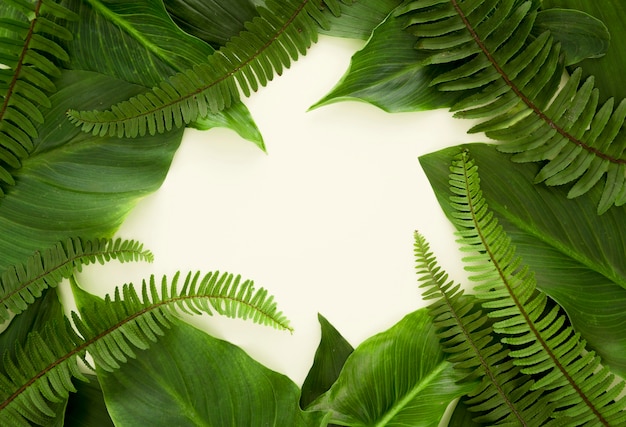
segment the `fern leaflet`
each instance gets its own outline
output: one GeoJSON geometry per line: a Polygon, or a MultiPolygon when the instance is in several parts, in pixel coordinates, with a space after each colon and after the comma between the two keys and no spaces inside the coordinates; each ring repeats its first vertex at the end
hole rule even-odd
{"type": "MultiPolygon", "coordinates": [[[[7,35],[0,38],[0,183],[13,185],[15,181],[9,170],[19,168],[23,159],[28,157],[33,148],[33,139],[37,137],[36,126],[44,121],[41,109],[51,107],[48,94],[56,90],[53,79],[60,74],[55,61],[65,61],[69,59],[67,53],[55,40],[69,40],[73,37],[68,30],[55,22],[55,20],[72,20],[77,18],[74,13],[51,0],[38,0],[34,2],[23,0],[5,0],[15,11],[8,16],[0,17],[0,27],[7,35]]],[[[0,195],[4,195],[4,190],[0,187],[0,195]]]]}
{"type": "Polygon", "coordinates": [[[523,373],[537,377],[530,390],[546,389],[549,400],[555,404],[554,421],[545,425],[557,424],[565,418],[569,425],[620,425],[626,421],[626,399],[620,396],[626,383],[601,365],[600,358],[593,352],[586,349],[584,340],[568,324],[558,305],[550,307],[545,294],[537,290],[534,276],[515,254],[515,248],[492,213],[482,195],[477,168],[469,158],[467,152],[463,152],[453,163],[450,176],[451,202],[456,211],[453,221],[457,227],[463,251],[469,254],[464,260],[467,270],[474,274],[469,279],[478,283],[474,288],[477,299],[482,300],[482,307],[495,322],[493,328],[494,332],[502,337],[501,342],[511,348],[509,354],[523,373]]]}
{"type": "Polygon", "coordinates": [[[563,70],[559,44],[546,32],[535,38],[531,33],[537,12],[532,1],[506,0],[414,0],[404,10],[410,29],[419,39],[416,47],[429,54],[424,63],[450,63],[454,68],[436,77],[431,83],[444,91],[464,91],[467,95],[452,108],[456,117],[482,119],[470,132],[485,132],[488,137],[503,143],[498,147],[503,151],[517,154],[511,159],[521,162],[545,162],[535,180],[550,185],[573,183],[567,196],[572,198],[584,194],[606,175],[603,194],[597,207],[600,214],[613,206],[626,204],[626,139],[619,132],[626,118],[626,101],[616,105],[612,98],[598,107],[598,93],[592,77],[581,83],[581,69],[574,71],[563,88],[559,88],[563,70]]]}
{"type": "Polygon", "coordinates": [[[209,57],[207,62],[177,74],[159,84],[150,91],[117,104],[105,111],[68,111],[69,119],[84,131],[99,135],[113,135],[131,137],[142,136],[148,133],[152,135],[180,127],[206,115],[209,111],[215,113],[228,107],[240,98],[240,91],[246,96],[271,81],[275,73],[279,75],[317,40],[319,26],[326,26],[326,19],[320,8],[324,3],[331,11],[340,11],[338,0],[268,0],[258,9],[260,15],[245,25],[246,29],[209,57]]]}
{"type": "Polygon", "coordinates": [[[7,375],[0,375],[0,425],[28,426],[32,422],[44,425],[53,414],[47,402],[62,401],[73,389],[72,378],[84,379],[76,366],[79,359],[91,366],[85,356],[89,352],[97,367],[109,371],[116,369],[130,357],[135,357],[135,349],[146,349],[168,328],[181,311],[188,314],[215,313],[230,317],[237,317],[279,329],[292,330],[287,319],[277,308],[273,298],[263,289],[255,290],[252,281],[242,281],[239,276],[216,272],[204,275],[188,273],[179,290],[180,274],[176,274],[170,283],[164,276],[159,287],[153,276],[147,284],[144,280],[139,294],[132,284],[116,289],[113,297],[108,296],[96,302],[87,310],[81,310],[81,318],[75,313],[71,314],[78,334],[68,324],[63,328],[45,330],[43,337],[34,333],[30,335],[23,349],[18,347],[13,355],[6,354],[4,358],[7,375]]]}
{"type": "Polygon", "coordinates": [[[554,408],[546,398],[541,389],[533,389],[534,381],[532,377],[521,373],[521,369],[514,364],[507,347],[503,346],[493,334],[491,322],[486,313],[477,308],[476,299],[471,295],[465,294],[458,284],[448,280],[448,275],[441,270],[424,237],[420,233],[415,233],[415,245],[416,265],[421,288],[425,288],[422,298],[435,300],[429,307],[429,312],[433,319],[441,344],[445,351],[451,353],[449,360],[453,363],[456,369],[466,372],[468,379],[478,377],[482,380],[466,401],[470,410],[482,413],[473,420],[478,423],[490,425],[507,423],[512,425],[529,426],[543,425],[549,420],[554,408]]]}
{"type": "Polygon", "coordinates": [[[71,277],[75,270],[80,270],[83,265],[98,262],[102,264],[113,259],[125,262],[142,260],[152,262],[153,256],[151,252],[143,249],[143,245],[135,241],[103,239],[87,240],[72,238],[62,243],[58,243],[50,249],[33,254],[24,264],[14,266],[4,271],[0,277],[0,322],[9,319],[10,313],[18,314],[25,310],[30,303],[42,294],[43,290],[49,287],[56,287],[62,279],[71,277]]]}

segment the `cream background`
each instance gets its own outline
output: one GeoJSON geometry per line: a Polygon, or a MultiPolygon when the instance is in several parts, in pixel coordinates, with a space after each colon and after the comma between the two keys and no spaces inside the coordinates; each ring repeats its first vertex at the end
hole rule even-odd
{"type": "Polygon", "coordinates": [[[392,115],[360,102],[342,102],[307,112],[308,108],[328,92],[346,71],[351,55],[362,46],[361,42],[324,37],[305,56],[246,102],[265,139],[268,155],[229,130],[187,131],[165,183],[158,192],[141,200],[118,233],[121,237],[140,240],[155,253],[155,264],[109,264],[104,267],[88,267],[80,279],[83,286],[101,296],[126,282],[137,283],[151,274],[172,276],[176,270],[229,271],[254,280],[257,287],[267,287],[296,330],[291,334],[236,320],[204,316],[190,320],[212,334],[238,344],[259,361],[289,376],[300,386],[312,362],[319,339],[318,312],[324,315],[355,346],[370,336],[393,325],[407,313],[423,306],[417,286],[413,258],[413,231],[418,229],[426,236],[443,266],[457,278],[464,278],[451,226],[443,215],[417,160],[418,156],[449,146],[481,139],[465,134],[470,123],[453,119],[447,111],[439,111],[392,115]]]}

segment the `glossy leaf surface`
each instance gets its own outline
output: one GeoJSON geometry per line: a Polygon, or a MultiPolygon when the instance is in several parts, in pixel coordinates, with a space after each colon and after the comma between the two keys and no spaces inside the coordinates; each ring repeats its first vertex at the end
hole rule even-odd
{"type": "Polygon", "coordinates": [[[331,410],[331,422],[346,426],[437,426],[450,402],[475,387],[475,383],[455,384],[460,378],[450,363],[445,360],[426,310],[422,309],[408,315],[390,329],[366,340],[349,356],[337,381],[326,394],[322,395],[309,409],[331,410]]]}
{"type": "MultiPolygon", "coordinates": [[[[518,165],[510,167],[508,155],[498,152],[494,146],[483,144],[467,145],[481,172],[481,186],[485,198],[516,246],[518,254],[535,273],[538,288],[556,300],[566,311],[574,326],[614,372],[622,375],[626,374],[626,334],[621,326],[626,320],[626,275],[623,262],[626,246],[623,219],[626,215],[624,207],[616,208],[600,216],[596,215],[593,199],[601,189],[596,187],[588,195],[575,199],[566,199],[567,188],[552,188],[532,184],[532,177],[537,171],[537,165],[518,165]]],[[[458,146],[422,156],[420,162],[445,213],[450,216],[448,176],[450,160],[460,151],[458,146]]]]}
{"type": "Polygon", "coordinates": [[[323,34],[327,34],[333,36],[366,40],[371,36],[372,32],[389,14],[396,7],[403,2],[400,0],[369,0],[367,1],[355,1],[349,5],[341,4],[341,16],[335,16],[327,10],[327,14],[329,22],[329,29],[319,31],[323,34]]]}
{"type": "Polygon", "coordinates": [[[345,100],[358,100],[370,103],[388,112],[400,112],[417,111],[451,106],[458,97],[458,94],[441,92],[429,84],[442,68],[437,66],[424,66],[421,62],[425,55],[414,48],[417,38],[405,30],[405,19],[399,18],[392,11],[374,31],[366,46],[352,57],[350,67],[337,85],[323,98],[313,106],[313,108],[345,100]]]}
{"type": "Polygon", "coordinates": [[[159,345],[138,354],[138,358],[130,361],[115,373],[98,373],[108,408],[116,425],[127,426],[153,425],[188,426],[208,425],[215,426],[321,426],[321,414],[301,412],[298,405],[299,389],[291,380],[260,365],[236,346],[217,339],[181,322],[177,324],[159,341],[159,345]]]}

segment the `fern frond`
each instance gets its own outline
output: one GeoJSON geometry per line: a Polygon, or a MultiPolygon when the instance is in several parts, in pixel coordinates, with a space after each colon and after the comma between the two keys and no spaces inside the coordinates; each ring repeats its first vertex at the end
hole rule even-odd
{"type": "Polygon", "coordinates": [[[534,381],[531,376],[521,373],[521,369],[514,364],[508,350],[494,337],[490,319],[478,306],[473,296],[465,294],[459,285],[448,279],[448,275],[438,266],[436,260],[423,236],[416,232],[415,237],[416,267],[424,300],[436,300],[428,308],[444,351],[450,354],[449,359],[456,369],[465,373],[466,379],[479,378],[480,382],[475,390],[470,394],[467,403],[472,411],[481,413],[474,421],[485,425],[506,424],[525,426],[535,426],[544,425],[550,418],[554,406],[544,397],[542,389],[534,389],[534,381]]]}
{"type": "Polygon", "coordinates": [[[164,276],[159,287],[153,276],[148,283],[144,281],[139,295],[132,284],[116,289],[113,297],[107,295],[103,301],[99,300],[88,310],[82,310],[82,318],[72,312],[73,321],[79,334],[68,326],[60,332],[53,330],[43,340],[38,334],[30,334],[24,349],[18,348],[14,355],[6,355],[7,376],[0,375],[0,425],[29,425],[26,420],[41,424],[52,414],[46,402],[54,402],[67,397],[68,392],[73,391],[72,377],[83,379],[76,367],[78,358],[90,366],[86,358],[87,352],[91,355],[96,366],[107,371],[115,370],[130,357],[135,357],[135,350],[148,348],[181,313],[197,314],[214,312],[225,316],[249,319],[256,323],[291,331],[288,320],[279,312],[273,299],[264,289],[255,290],[252,281],[243,281],[231,274],[215,272],[204,275],[188,273],[181,285],[179,273],[169,282],[164,276]]]}
{"type": "Polygon", "coordinates": [[[333,11],[339,11],[338,0],[268,0],[258,10],[260,15],[244,25],[246,29],[209,57],[205,63],[175,75],[159,84],[150,91],[117,104],[105,111],[81,111],[69,110],[68,118],[84,131],[99,135],[113,135],[131,137],[160,133],[183,126],[211,112],[215,113],[228,107],[240,99],[240,92],[247,96],[272,80],[275,74],[279,75],[317,40],[319,26],[326,27],[326,18],[320,9],[324,3],[333,11]]]}
{"type": "Polygon", "coordinates": [[[463,259],[471,273],[470,280],[478,282],[474,288],[477,297],[494,321],[493,330],[504,338],[500,340],[511,348],[509,354],[524,373],[538,378],[530,389],[535,390],[543,388],[549,391],[549,398],[556,406],[553,416],[555,425],[564,418],[568,420],[568,425],[622,425],[626,420],[626,398],[619,396],[626,383],[601,365],[600,357],[585,348],[585,341],[569,325],[559,306],[549,307],[545,294],[537,290],[534,276],[515,253],[515,248],[490,210],[482,194],[476,165],[469,158],[467,152],[463,152],[451,165],[450,186],[453,193],[451,200],[455,212],[453,221],[458,228],[462,250],[470,254],[463,259]]]}
{"type": "MultiPolygon", "coordinates": [[[[0,184],[14,185],[14,179],[9,170],[19,168],[23,159],[27,157],[33,148],[33,139],[37,137],[36,126],[44,121],[41,108],[49,108],[51,104],[48,95],[56,90],[52,80],[61,73],[54,61],[65,61],[69,59],[67,53],[55,40],[71,40],[72,34],[54,21],[59,20],[72,20],[77,18],[74,13],[51,0],[28,1],[24,0],[4,0],[15,9],[13,16],[0,17],[0,29],[9,36],[0,38],[0,62],[5,68],[0,67],[0,184]]],[[[5,193],[0,186],[0,195],[5,193]]]]}
{"type": "Polygon", "coordinates": [[[151,252],[144,249],[142,244],[138,242],[119,239],[101,239],[85,240],[78,238],[71,238],[64,242],[60,242],[45,251],[35,253],[24,264],[11,267],[3,272],[0,276],[0,321],[8,320],[10,313],[18,314],[25,310],[32,301],[41,295],[44,289],[57,286],[63,278],[69,278],[76,270],[80,271],[82,266],[98,262],[102,264],[114,259],[124,262],[137,261],[141,260],[149,262],[153,262],[153,256],[151,252]]]}
{"type": "Polygon", "coordinates": [[[4,353],[3,364],[6,375],[0,375],[0,422],[2,426],[28,427],[34,424],[49,425],[56,414],[50,409],[50,403],[56,403],[65,400],[71,392],[76,392],[73,382],[74,378],[84,381],[88,381],[81,372],[78,365],[79,358],[84,359],[85,351],[76,352],[76,348],[80,348],[83,342],[67,322],[63,325],[47,326],[41,334],[31,331],[24,346],[18,344],[12,354],[4,353]],[[51,367],[48,369],[41,369],[41,367],[51,367]],[[66,357],[69,353],[73,357],[66,357]]]}
{"type": "Polygon", "coordinates": [[[410,3],[404,11],[409,23],[409,29],[419,38],[417,48],[429,54],[426,63],[450,63],[455,68],[438,76],[431,82],[443,91],[463,91],[468,95],[452,108],[456,116],[483,120],[469,132],[485,132],[489,138],[501,142],[500,150],[516,154],[512,160],[522,162],[545,162],[535,181],[550,185],[573,184],[567,196],[572,198],[585,193],[606,175],[604,189],[598,208],[600,214],[611,206],[626,204],[626,139],[618,133],[626,118],[626,101],[616,105],[611,98],[602,106],[598,106],[598,93],[592,77],[581,83],[581,69],[573,72],[564,87],[558,88],[564,69],[559,45],[547,31],[536,38],[531,33],[537,13],[531,1],[507,0],[417,0],[410,3]]]}

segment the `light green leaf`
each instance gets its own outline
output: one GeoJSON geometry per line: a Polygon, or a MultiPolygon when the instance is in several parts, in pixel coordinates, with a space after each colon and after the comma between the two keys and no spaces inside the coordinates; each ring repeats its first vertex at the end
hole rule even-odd
{"type": "Polygon", "coordinates": [[[10,188],[0,204],[0,269],[22,262],[35,251],[72,236],[110,236],[119,225],[138,199],[154,191],[161,185],[181,140],[182,130],[164,135],[142,138],[131,141],[109,137],[101,138],[82,133],[64,118],[64,112],[72,105],[83,105],[89,108],[113,97],[129,97],[143,89],[97,73],[66,71],[57,83],[59,90],[51,99],[53,107],[45,113],[45,122],[38,130],[41,137],[35,141],[35,148],[30,157],[23,162],[23,167],[15,172],[16,185],[10,188]]]}
{"type": "MultiPolygon", "coordinates": [[[[531,184],[539,166],[531,164],[510,166],[508,155],[498,152],[494,146],[483,144],[466,145],[481,171],[481,187],[485,198],[516,247],[518,254],[535,274],[538,288],[556,300],[566,311],[574,326],[614,372],[626,376],[626,332],[622,326],[626,319],[626,266],[623,261],[626,257],[626,234],[622,232],[626,207],[617,207],[600,216],[595,213],[595,201],[602,189],[597,187],[578,199],[566,199],[567,188],[531,184]]],[[[450,161],[462,148],[454,147],[422,156],[420,162],[445,213],[450,216],[448,175],[450,161]]]]}
{"type": "Polygon", "coordinates": [[[305,408],[318,397],[328,390],[337,379],[344,364],[349,355],[355,350],[333,326],[329,321],[325,319],[322,315],[318,314],[318,318],[321,328],[321,339],[318,347],[316,351],[313,364],[303,384],[300,401],[300,405],[305,408]]]}
{"type": "Polygon", "coordinates": [[[138,354],[138,358],[129,362],[113,373],[98,372],[109,413],[117,426],[267,426],[322,426],[321,414],[301,412],[298,405],[299,389],[291,380],[262,366],[237,347],[227,342],[216,339],[182,322],[177,322],[160,341],[158,345],[138,354]]]}
{"type": "MultiPolygon", "coordinates": [[[[77,70],[94,71],[118,78],[150,88],[176,73],[205,62],[215,51],[211,46],[199,39],[182,31],[172,20],[161,1],[155,0],[144,0],[129,2],[123,2],[108,0],[91,0],[87,2],[72,0],[72,4],[81,18],[69,27],[76,39],[67,46],[71,59],[70,68],[77,70]]],[[[263,140],[246,106],[241,103],[236,103],[228,110],[214,114],[209,114],[203,121],[212,125],[208,126],[200,124],[195,127],[202,129],[219,126],[228,127],[264,150],[263,140]]]]}
{"type": "Polygon", "coordinates": [[[404,30],[405,20],[391,13],[374,31],[366,46],[352,57],[350,67],[339,82],[328,94],[315,104],[313,108],[345,100],[356,100],[368,102],[388,112],[399,112],[418,111],[451,106],[459,96],[452,92],[441,92],[430,85],[433,77],[442,72],[442,66],[424,66],[420,61],[425,57],[424,53],[414,48],[418,38],[404,30]]]}
{"type": "Polygon", "coordinates": [[[541,11],[537,15],[533,31],[537,36],[546,30],[550,30],[555,39],[562,43],[562,48],[565,53],[565,65],[576,64],[586,58],[597,58],[605,55],[609,47],[611,36],[608,29],[602,21],[588,14],[578,10],[555,8],[541,11]]]}
{"type": "Polygon", "coordinates": [[[331,422],[347,426],[437,426],[449,404],[456,398],[470,391],[476,385],[470,382],[460,385],[455,382],[460,379],[459,375],[445,359],[426,309],[422,309],[408,315],[390,329],[366,340],[349,356],[337,381],[330,389],[308,408],[331,411],[331,422]]]}

